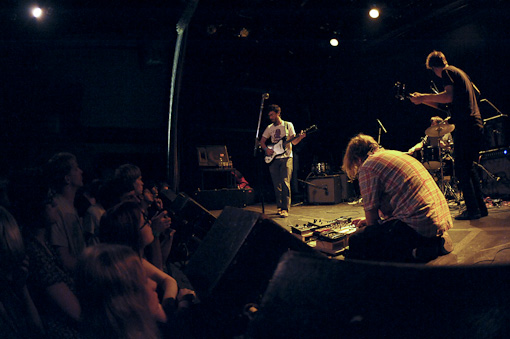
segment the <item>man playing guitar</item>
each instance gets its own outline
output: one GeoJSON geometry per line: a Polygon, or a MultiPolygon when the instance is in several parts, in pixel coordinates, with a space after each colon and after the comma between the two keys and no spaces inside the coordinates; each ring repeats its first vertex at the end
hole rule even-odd
{"type": "Polygon", "coordinates": [[[269,163],[269,169],[274,189],[278,214],[283,218],[288,217],[288,213],[291,205],[291,190],[290,185],[293,168],[292,151],[292,145],[298,144],[307,134],[302,132],[297,137],[292,123],[281,119],[281,108],[277,105],[269,105],[269,111],[268,116],[271,121],[263,133],[260,141],[260,145],[266,156],[272,156],[274,152],[266,143],[269,138],[271,144],[277,144],[282,138],[293,139],[286,145],[284,154],[276,155],[273,160],[269,163]]]}
{"type": "Polygon", "coordinates": [[[427,56],[426,67],[434,72],[437,77],[441,79],[444,91],[435,94],[423,93],[412,93],[410,100],[415,104],[427,104],[435,107],[439,104],[451,104],[451,117],[456,126],[455,131],[455,171],[465,202],[466,210],[454,218],[458,220],[474,220],[488,215],[488,211],[484,201],[479,178],[475,164],[478,158],[483,136],[483,123],[477,101],[477,90],[466,73],[459,68],[449,65],[444,54],[439,51],[433,51],[427,56]]]}

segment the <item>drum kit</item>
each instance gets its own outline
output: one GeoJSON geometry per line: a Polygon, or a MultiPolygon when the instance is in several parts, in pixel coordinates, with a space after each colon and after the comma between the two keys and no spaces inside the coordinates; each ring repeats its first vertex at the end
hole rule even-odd
{"type": "MultiPolygon", "coordinates": [[[[444,195],[449,196],[455,199],[457,203],[460,201],[459,195],[453,187],[452,182],[455,186],[454,159],[452,153],[452,144],[442,145],[439,141],[438,146],[430,146],[422,148],[421,153],[421,161],[424,166],[433,176],[437,181],[444,195]]],[[[455,124],[450,124],[446,121],[439,124],[431,126],[426,129],[425,133],[428,137],[437,138],[439,140],[447,134],[453,132],[455,128],[455,124]]]]}

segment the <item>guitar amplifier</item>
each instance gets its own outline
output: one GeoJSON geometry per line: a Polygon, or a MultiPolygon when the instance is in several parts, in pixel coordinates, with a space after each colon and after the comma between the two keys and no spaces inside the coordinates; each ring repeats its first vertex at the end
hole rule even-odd
{"type": "Polygon", "coordinates": [[[336,204],[342,201],[342,190],[341,175],[328,175],[330,176],[311,177],[308,182],[312,185],[308,185],[308,202],[312,204],[336,204]]]}
{"type": "Polygon", "coordinates": [[[507,147],[485,151],[480,152],[480,157],[482,189],[484,195],[492,197],[506,197],[510,196],[510,148],[507,147]]]}

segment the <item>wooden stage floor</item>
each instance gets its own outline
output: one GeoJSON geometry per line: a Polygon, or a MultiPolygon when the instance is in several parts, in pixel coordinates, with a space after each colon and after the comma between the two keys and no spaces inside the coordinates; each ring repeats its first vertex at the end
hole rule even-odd
{"type": "MultiPolygon", "coordinates": [[[[460,221],[454,220],[454,226],[449,232],[454,244],[454,251],[446,256],[442,256],[426,264],[432,266],[491,264],[510,264],[510,203],[502,200],[498,204],[489,207],[489,216],[474,221],[460,221]]],[[[365,215],[361,204],[350,204],[346,202],[341,203],[325,205],[317,204],[306,205],[302,204],[297,204],[291,208],[288,218],[282,218],[276,214],[276,206],[272,204],[263,204],[250,205],[243,209],[263,213],[290,232],[292,225],[302,225],[318,220],[325,222],[340,218],[355,218],[365,215]]],[[[451,202],[450,209],[453,217],[459,214],[459,206],[451,202]]],[[[216,216],[221,214],[221,210],[209,211],[216,216]]],[[[340,255],[332,258],[343,259],[340,255]]]]}

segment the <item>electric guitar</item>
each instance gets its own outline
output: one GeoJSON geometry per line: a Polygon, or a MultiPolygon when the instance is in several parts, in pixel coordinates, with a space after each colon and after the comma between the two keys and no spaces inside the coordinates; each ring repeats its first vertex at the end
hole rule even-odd
{"type": "MultiPolygon", "coordinates": [[[[406,85],[401,83],[397,81],[394,86],[395,93],[395,97],[399,100],[403,101],[406,99],[410,99],[410,97],[406,92],[406,85]]],[[[434,104],[423,103],[423,104],[443,112],[449,114],[450,112],[446,109],[433,105],[434,104]]]]}
{"type": "MultiPolygon", "coordinates": [[[[277,143],[273,144],[268,144],[267,147],[268,149],[272,149],[274,153],[265,156],[264,160],[266,164],[270,164],[276,156],[280,155],[284,153],[285,153],[287,144],[297,138],[300,135],[295,135],[295,136],[288,139],[285,137],[278,141],[277,143]]],[[[314,132],[318,130],[316,125],[313,125],[301,132],[304,133],[309,134],[314,132]]]]}

